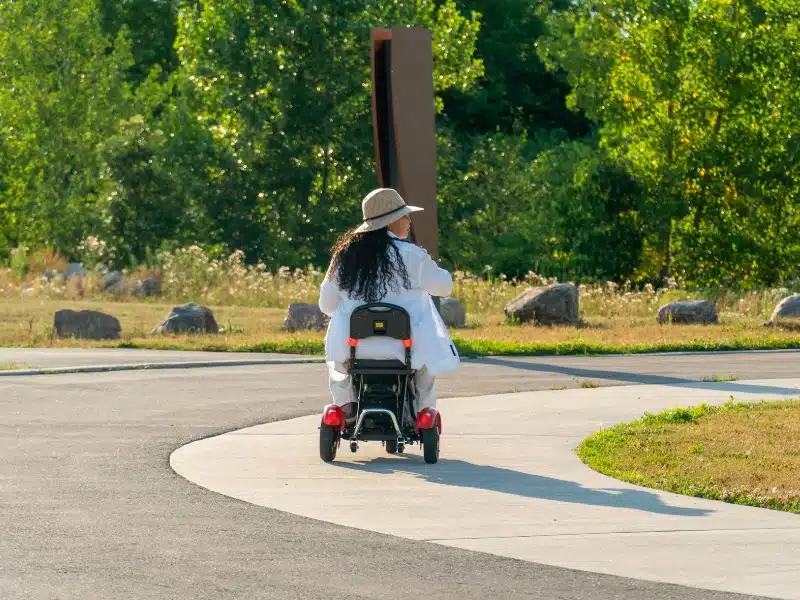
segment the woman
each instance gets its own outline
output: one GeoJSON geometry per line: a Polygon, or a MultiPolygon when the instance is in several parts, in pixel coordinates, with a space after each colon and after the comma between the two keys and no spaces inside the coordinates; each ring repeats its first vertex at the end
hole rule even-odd
{"type": "MultiPolygon", "coordinates": [[[[416,412],[436,405],[435,376],[458,368],[459,357],[446,328],[430,296],[445,296],[451,293],[453,285],[451,274],[438,266],[425,250],[407,240],[410,230],[410,214],[424,209],[407,205],[394,189],[380,188],[368,194],[362,202],[363,223],[340,238],[332,250],[332,260],[320,291],[319,305],[322,312],[331,317],[325,341],[331,393],[335,404],[341,406],[347,418],[354,416],[356,399],[345,362],[349,357],[349,318],[355,308],[369,302],[387,302],[404,308],[410,313],[412,332],[412,368],[416,370],[415,381],[417,392],[416,412]]],[[[405,349],[399,340],[374,337],[359,341],[358,354],[361,358],[405,360],[405,349]]]]}

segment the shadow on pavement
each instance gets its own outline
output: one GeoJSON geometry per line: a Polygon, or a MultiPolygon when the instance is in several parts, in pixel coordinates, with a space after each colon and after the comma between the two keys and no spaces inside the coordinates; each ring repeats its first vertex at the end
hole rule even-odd
{"type": "Polygon", "coordinates": [[[411,474],[430,483],[498,492],[528,498],[606,507],[632,509],[667,515],[700,517],[710,515],[713,510],[668,506],[654,493],[643,490],[618,488],[602,489],[587,488],[575,482],[485,465],[478,465],[460,460],[440,459],[437,465],[426,465],[419,455],[404,455],[395,457],[382,457],[363,462],[333,462],[335,466],[345,469],[386,475],[398,473],[411,474]]]}
{"type": "Polygon", "coordinates": [[[543,363],[537,363],[501,358],[483,357],[471,361],[471,363],[513,368],[546,373],[556,373],[576,377],[603,379],[611,381],[623,381],[636,384],[660,385],[737,393],[769,394],[800,397],[800,389],[765,385],[756,385],[742,384],[735,382],[707,382],[675,377],[661,376],[657,375],[570,367],[543,363]]]}

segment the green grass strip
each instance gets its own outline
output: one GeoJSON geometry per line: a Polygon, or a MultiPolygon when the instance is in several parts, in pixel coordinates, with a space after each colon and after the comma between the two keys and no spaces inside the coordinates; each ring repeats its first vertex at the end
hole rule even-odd
{"type": "MultiPolygon", "coordinates": [[[[495,356],[520,356],[638,354],[661,352],[684,352],[800,349],[800,339],[738,338],[718,341],[698,340],[687,342],[663,342],[632,344],[606,344],[593,342],[571,341],[543,343],[539,342],[516,342],[481,339],[469,339],[454,335],[454,342],[462,357],[495,356]]],[[[201,342],[183,343],[169,337],[162,337],[146,340],[95,343],[90,345],[100,347],[231,352],[272,353],[324,355],[324,339],[268,339],[254,343],[219,342],[211,340],[201,342]]],[[[28,344],[23,347],[43,347],[42,344],[28,344]]]]}
{"type": "Polygon", "coordinates": [[[660,445],[652,446],[647,445],[655,431],[677,425],[691,426],[707,416],[738,412],[773,410],[781,410],[798,406],[799,400],[750,402],[735,402],[731,399],[723,405],[717,406],[703,404],[690,408],[674,408],[655,414],[646,414],[640,419],[599,431],[583,440],[576,450],[578,457],[593,470],[619,480],[649,488],[662,490],[683,495],[722,501],[729,503],[800,513],[800,498],[794,497],[784,499],[761,497],[722,491],[714,486],[714,472],[705,473],[703,480],[679,474],[674,461],[681,459],[676,455],[668,455],[660,445]],[[657,475],[648,475],[628,468],[620,463],[649,452],[660,452],[660,459],[663,463],[657,475]]]}
{"type": "Polygon", "coordinates": [[[689,342],[664,342],[633,344],[608,344],[588,342],[570,341],[551,343],[526,343],[455,338],[454,340],[462,356],[482,356],[490,355],[503,356],[570,355],[637,354],[660,352],[713,351],[758,350],[800,349],[800,339],[766,339],[753,337],[718,341],[700,340],[689,342]]]}
{"type": "Polygon", "coordinates": [[[182,344],[167,337],[154,340],[122,342],[105,347],[147,349],[203,351],[212,352],[251,353],[266,353],[293,354],[319,356],[324,355],[324,341],[320,340],[285,339],[281,340],[267,340],[255,343],[240,344],[209,341],[201,343],[182,344]]]}

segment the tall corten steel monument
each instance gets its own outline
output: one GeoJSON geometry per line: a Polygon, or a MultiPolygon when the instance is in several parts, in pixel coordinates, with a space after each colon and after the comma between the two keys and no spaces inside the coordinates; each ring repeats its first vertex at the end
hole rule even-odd
{"type": "Polygon", "coordinates": [[[427,30],[419,28],[395,27],[389,29],[372,29],[371,37],[372,107],[376,162],[379,185],[396,189],[409,204],[424,207],[424,211],[414,215],[412,225],[412,238],[434,258],[438,256],[438,227],[436,193],[436,150],[432,47],[431,33],[427,30]]]}

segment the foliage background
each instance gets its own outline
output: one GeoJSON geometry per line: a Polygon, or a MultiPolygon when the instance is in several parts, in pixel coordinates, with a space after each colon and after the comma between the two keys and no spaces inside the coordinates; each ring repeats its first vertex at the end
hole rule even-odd
{"type": "Polygon", "coordinates": [[[756,287],[796,280],[800,274],[800,138],[800,8],[794,0],[398,0],[392,4],[375,0],[39,0],[0,3],[0,262],[12,262],[12,250],[51,249],[78,260],[88,238],[103,240],[107,261],[119,267],[153,263],[158,253],[196,245],[214,257],[242,251],[245,263],[268,268],[325,267],[334,237],[359,219],[361,197],[375,185],[369,98],[369,28],[401,24],[428,27],[434,39],[442,258],[448,267],[478,273],[490,270],[522,278],[530,271],[561,279],[660,282],[671,276],[690,286],[756,287]]]}

